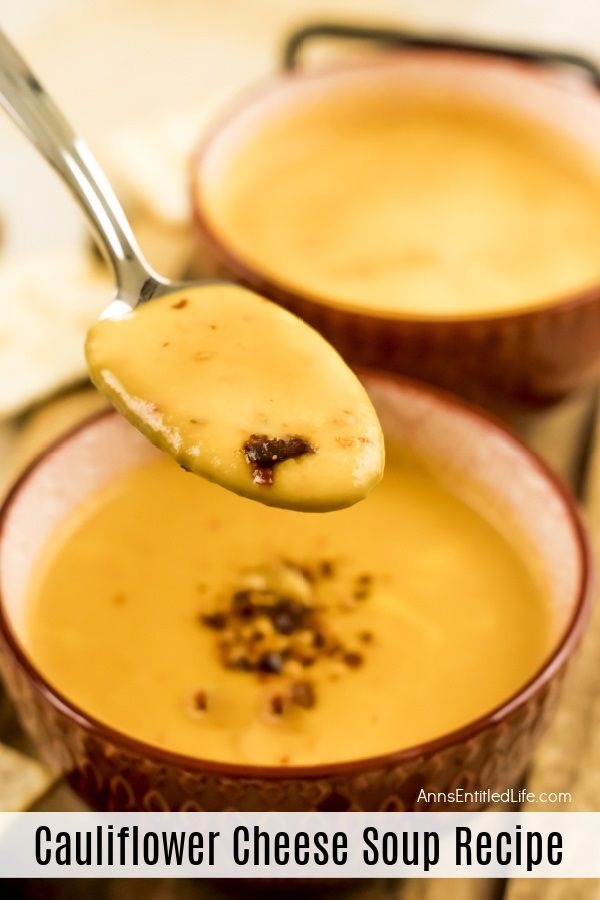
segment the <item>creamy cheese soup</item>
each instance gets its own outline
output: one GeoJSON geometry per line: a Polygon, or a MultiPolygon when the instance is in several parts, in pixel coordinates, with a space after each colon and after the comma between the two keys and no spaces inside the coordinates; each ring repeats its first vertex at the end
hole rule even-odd
{"type": "Polygon", "coordinates": [[[203,171],[200,200],[216,233],[246,261],[289,287],[336,304],[404,315],[457,316],[506,311],[543,303],[600,280],[600,193],[599,162],[557,131],[503,108],[449,95],[440,99],[429,92],[402,92],[368,82],[353,90],[300,98],[234,133],[235,139],[216,146],[203,171]]]}
{"type": "Polygon", "coordinates": [[[230,284],[207,284],[154,300],[123,317],[98,321],[90,330],[85,347],[92,380],[133,424],[186,468],[236,492],[270,505],[320,511],[348,506],[363,498],[382,477],[385,449],[378,419],[364,388],[330,345],[314,330],[282,308],[249,291],[230,284]]]}
{"type": "Polygon", "coordinates": [[[400,447],[392,447],[383,482],[363,503],[316,517],[254,503],[185,473],[166,457],[139,466],[91,497],[62,524],[44,550],[30,587],[26,633],[27,650],[53,686],[90,715],[126,734],[162,748],[216,761],[274,765],[319,764],[380,754],[436,738],[493,709],[524,684],[541,665],[557,636],[545,584],[527,547],[512,527],[510,541],[448,487],[444,476],[400,447]]]}

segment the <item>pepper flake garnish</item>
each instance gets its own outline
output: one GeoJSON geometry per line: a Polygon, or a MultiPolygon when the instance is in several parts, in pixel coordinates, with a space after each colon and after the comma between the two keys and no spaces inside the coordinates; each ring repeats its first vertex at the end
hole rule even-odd
{"type": "MultiPolygon", "coordinates": [[[[216,646],[220,661],[224,668],[254,675],[259,680],[276,686],[276,693],[270,693],[269,706],[272,714],[279,716],[294,706],[307,711],[316,705],[317,697],[314,680],[308,677],[311,667],[323,661],[328,661],[342,672],[359,669],[365,662],[364,646],[372,640],[372,632],[359,632],[359,639],[363,645],[360,652],[354,647],[346,645],[331,629],[327,607],[319,603],[318,589],[320,582],[328,581],[333,577],[334,566],[331,560],[319,560],[313,565],[306,565],[284,558],[273,567],[241,573],[238,583],[216,610],[202,613],[200,623],[215,634],[216,646]]],[[[352,597],[358,583],[362,601],[368,597],[372,584],[372,576],[362,575],[349,583],[349,612],[358,605],[352,597]]]]}
{"type": "Polygon", "coordinates": [[[285,438],[271,438],[263,434],[252,434],[244,444],[243,449],[246,460],[251,468],[254,482],[263,485],[272,485],[274,481],[274,470],[275,466],[289,459],[296,458],[307,454],[311,454],[316,451],[307,440],[299,436],[289,436],[285,438]]]}

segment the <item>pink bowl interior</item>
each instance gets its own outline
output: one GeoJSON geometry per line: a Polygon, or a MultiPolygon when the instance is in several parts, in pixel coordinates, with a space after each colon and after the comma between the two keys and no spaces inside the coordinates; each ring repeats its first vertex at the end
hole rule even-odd
{"type": "MultiPolygon", "coordinates": [[[[483,503],[483,511],[491,520],[514,522],[534,550],[549,578],[558,627],[557,646],[565,636],[577,611],[587,578],[587,558],[578,520],[569,501],[536,458],[504,430],[477,413],[427,389],[382,376],[370,376],[365,380],[379,413],[386,435],[399,438],[434,461],[442,459],[455,485],[462,480],[464,489],[472,491],[473,502],[483,503]]],[[[0,540],[0,587],[4,617],[17,643],[23,647],[28,580],[39,553],[54,529],[75,506],[120,473],[154,457],[159,452],[118,414],[110,413],[94,419],[42,456],[22,481],[9,503],[0,540]]]]}

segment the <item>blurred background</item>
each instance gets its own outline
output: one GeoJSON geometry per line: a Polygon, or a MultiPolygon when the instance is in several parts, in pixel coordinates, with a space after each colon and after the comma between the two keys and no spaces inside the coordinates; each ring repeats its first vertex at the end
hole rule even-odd
{"type": "MultiPolygon", "coordinates": [[[[9,35],[18,41],[51,92],[105,161],[123,138],[123,131],[149,125],[145,135],[152,151],[175,153],[185,140],[202,131],[201,118],[242,87],[274,71],[283,38],[294,25],[315,18],[358,21],[372,21],[425,30],[439,30],[501,40],[518,40],[578,50],[600,59],[600,10],[595,0],[372,0],[367,5],[361,0],[121,0],[0,0],[0,18],[9,35]],[[198,113],[189,118],[190,106],[198,113]]],[[[6,230],[7,252],[49,248],[80,237],[80,219],[60,185],[8,121],[0,120],[0,209],[6,230]]]]}
{"type": "MultiPolygon", "coordinates": [[[[412,29],[470,35],[501,41],[518,41],[575,50],[600,59],[600,10],[593,0],[373,0],[367,5],[359,0],[220,0],[0,0],[0,22],[31,62],[36,72],[106,167],[131,218],[146,255],[165,274],[177,275],[185,270],[192,248],[189,231],[188,158],[207,126],[232,97],[277,68],[284,39],[294,26],[316,18],[389,24],[412,29]]],[[[79,212],[59,181],[6,117],[0,116],[0,393],[0,422],[5,422],[60,387],[71,384],[84,374],[80,339],[87,324],[104,305],[111,283],[88,264],[90,246],[79,212]]],[[[309,57],[352,51],[319,43],[309,51],[309,57]]],[[[0,428],[0,449],[11,435],[0,428]]]]}
{"type": "MultiPolygon", "coordinates": [[[[575,50],[600,60],[600,8],[593,0],[373,0],[368,5],[358,0],[119,0],[0,0],[0,21],[83,137],[87,139],[115,184],[147,257],[163,274],[178,276],[185,272],[193,253],[188,192],[189,155],[209,125],[238,93],[276,70],[285,38],[295,26],[314,19],[373,23],[575,50]]],[[[96,263],[81,215],[60,182],[7,118],[0,116],[0,485],[6,483],[40,443],[15,429],[15,420],[45,398],[85,377],[81,340],[88,324],[105,305],[113,285],[96,263]]],[[[64,412],[44,414],[45,441],[96,400],[87,399],[64,412]]],[[[317,43],[308,50],[308,64],[321,55],[354,52],[348,47],[317,43]]]]}
{"type": "MultiPolygon", "coordinates": [[[[0,22],[31,62],[36,72],[106,167],[132,220],[146,256],[165,274],[181,274],[192,251],[189,231],[188,158],[207,126],[230,99],[277,68],[283,40],[294,26],[312,19],[367,21],[429,31],[438,31],[573,49],[600,57],[600,10],[592,0],[375,0],[367,5],[359,0],[220,0],[0,0],[0,22]]],[[[0,422],[20,412],[45,395],[83,375],[81,337],[87,323],[103,306],[111,283],[89,267],[89,243],[79,212],[59,181],[6,117],[0,117],[0,385],[0,422]]],[[[351,51],[319,44],[309,52],[310,57],[351,51]]]]}
{"type": "MultiPolygon", "coordinates": [[[[208,125],[233,96],[277,69],[284,38],[295,25],[316,19],[373,23],[575,50],[600,61],[600,5],[597,0],[369,0],[134,0],[0,0],[0,21],[80,133],[87,139],[115,184],[149,260],[167,275],[185,274],[192,252],[187,191],[188,158],[208,125]]],[[[60,182],[4,115],[0,115],[0,490],[40,447],[85,411],[104,401],[80,388],[85,376],[82,349],[84,330],[111,297],[111,279],[98,264],[77,209],[60,182]]],[[[600,702],[597,691],[600,626],[596,621],[569,695],[530,775],[529,786],[573,791],[579,809],[600,809],[600,702]]],[[[600,498],[594,466],[596,411],[595,392],[588,392],[548,412],[517,421],[520,431],[585,499],[592,527],[599,524],[600,498]]],[[[424,884],[353,887],[352,896],[420,898],[572,898],[600,896],[600,888],[529,882],[510,886],[459,882],[437,886],[424,884]]],[[[41,800],[47,809],[68,808],[72,800],[64,790],[48,794],[49,776],[20,753],[29,749],[8,706],[0,698],[0,739],[17,750],[0,753],[0,789],[13,788],[15,809],[41,800]]],[[[0,886],[0,897],[61,897],[160,898],[234,895],[233,890],[219,888],[209,894],[193,884],[133,886],[58,885],[0,886]]],[[[332,55],[340,50],[318,47],[313,53],[332,55]]],[[[328,896],[351,896],[337,887],[328,896]]]]}

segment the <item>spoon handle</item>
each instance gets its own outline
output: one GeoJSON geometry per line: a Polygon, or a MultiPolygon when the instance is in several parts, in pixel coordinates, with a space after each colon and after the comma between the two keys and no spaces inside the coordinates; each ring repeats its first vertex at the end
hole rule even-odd
{"type": "Polygon", "coordinates": [[[88,147],[75,133],[65,118],[16,49],[0,28],[0,104],[61,177],[74,195],[83,211],[95,237],[114,270],[118,297],[133,307],[142,298],[152,295],[163,280],[153,272],[142,255],[123,210],[107,178],[88,147]]]}

